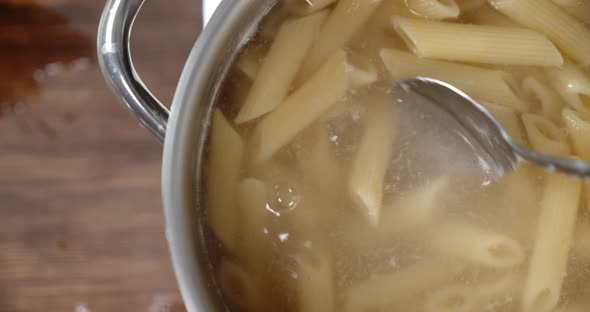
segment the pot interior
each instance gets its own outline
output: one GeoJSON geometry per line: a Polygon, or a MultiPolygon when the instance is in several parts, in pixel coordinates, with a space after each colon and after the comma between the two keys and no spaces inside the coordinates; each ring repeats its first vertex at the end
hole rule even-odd
{"type": "MultiPolygon", "coordinates": [[[[510,29],[505,25],[527,25],[525,18],[506,7],[495,8],[481,1],[432,1],[437,7],[425,7],[418,1],[291,0],[278,2],[274,8],[267,2],[226,1],[205,31],[188,63],[173,109],[172,134],[166,141],[164,188],[171,247],[178,278],[189,309],[212,307],[234,311],[484,311],[500,312],[552,310],[571,302],[590,308],[584,300],[590,293],[573,285],[590,283],[578,261],[556,240],[576,245],[573,237],[586,217],[579,213],[581,181],[523,166],[499,180],[492,180],[471,144],[440,111],[424,111],[416,100],[391,91],[396,81],[423,75],[453,84],[485,105],[516,140],[544,153],[579,154],[567,140],[568,121],[560,116],[573,95],[557,88],[589,78],[581,60],[563,63],[571,55],[547,29],[537,25],[510,29]],[[547,276],[546,260],[560,258],[551,267],[551,281],[538,278],[539,274],[547,276]],[[527,45],[533,42],[543,47],[542,52],[527,45]]],[[[570,15],[551,16],[559,25],[573,23],[582,34],[590,34],[587,27],[570,15]]],[[[572,118],[584,113],[570,108],[572,118]]]]}

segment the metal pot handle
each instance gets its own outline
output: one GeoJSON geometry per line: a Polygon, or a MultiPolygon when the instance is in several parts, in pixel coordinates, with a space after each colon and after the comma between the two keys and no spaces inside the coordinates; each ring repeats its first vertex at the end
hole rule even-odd
{"type": "Polygon", "coordinates": [[[169,110],[148,90],[134,69],[130,51],[130,36],[134,20],[145,0],[108,0],[100,20],[97,38],[98,59],[104,76],[107,82],[125,104],[136,116],[145,127],[163,143],[165,136],[169,114],[169,110]]]}

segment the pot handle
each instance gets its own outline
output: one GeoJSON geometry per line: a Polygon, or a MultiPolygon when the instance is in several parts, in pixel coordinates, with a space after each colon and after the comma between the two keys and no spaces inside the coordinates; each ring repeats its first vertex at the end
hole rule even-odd
{"type": "Polygon", "coordinates": [[[102,14],[98,30],[97,45],[98,59],[104,76],[107,82],[128,108],[134,113],[141,123],[145,127],[163,143],[165,136],[169,114],[169,110],[148,90],[136,72],[133,65],[130,50],[130,36],[134,20],[145,0],[108,0],[102,14]]]}

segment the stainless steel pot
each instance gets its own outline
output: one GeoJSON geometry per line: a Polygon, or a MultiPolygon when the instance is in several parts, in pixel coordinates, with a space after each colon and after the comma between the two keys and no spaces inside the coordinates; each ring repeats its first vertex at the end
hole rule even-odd
{"type": "Polygon", "coordinates": [[[130,110],[135,113],[142,125],[164,143],[162,189],[167,239],[178,284],[188,311],[204,311],[223,310],[223,304],[213,284],[203,237],[203,226],[198,217],[203,208],[200,196],[203,192],[201,176],[204,157],[203,153],[209,125],[209,119],[223,80],[237,53],[255,32],[262,17],[270,10],[277,0],[223,0],[196,42],[186,63],[176,91],[170,112],[149,92],[135,71],[132,63],[129,42],[133,21],[145,0],[109,0],[104,10],[98,32],[98,59],[107,82],[130,110]]]}

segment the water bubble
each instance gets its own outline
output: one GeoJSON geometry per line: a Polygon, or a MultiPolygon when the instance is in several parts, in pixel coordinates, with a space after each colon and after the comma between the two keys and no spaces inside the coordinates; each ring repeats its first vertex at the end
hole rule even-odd
{"type": "Polygon", "coordinates": [[[273,186],[272,197],[270,200],[270,203],[274,211],[281,212],[279,211],[291,210],[295,208],[298,204],[300,200],[300,194],[295,186],[287,182],[279,182],[273,186]]]}

